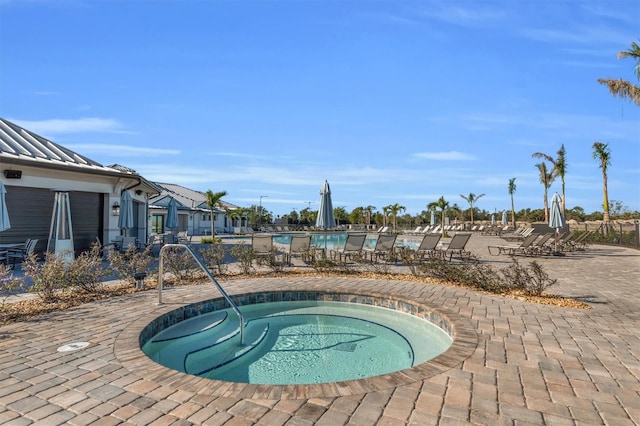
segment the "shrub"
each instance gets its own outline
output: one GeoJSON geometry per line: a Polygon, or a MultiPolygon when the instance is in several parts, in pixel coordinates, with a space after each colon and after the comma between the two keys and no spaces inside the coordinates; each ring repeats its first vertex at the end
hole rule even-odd
{"type": "Polygon", "coordinates": [[[252,265],[253,260],[254,256],[252,247],[248,245],[243,242],[238,243],[231,250],[231,254],[236,260],[240,267],[242,273],[247,275],[252,273],[254,269],[252,265]]]}
{"type": "Polygon", "coordinates": [[[164,252],[164,266],[175,278],[178,282],[191,282],[198,278],[200,270],[199,266],[189,251],[179,247],[167,247],[164,252]]]}
{"type": "Polygon", "coordinates": [[[224,262],[227,252],[223,244],[219,243],[215,243],[207,246],[199,250],[199,254],[206,266],[210,269],[215,269],[217,274],[220,275],[226,274],[228,270],[228,264],[224,262]]]}
{"type": "Polygon", "coordinates": [[[0,263],[0,311],[4,309],[8,297],[17,293],[22,292],[26,288],[26,284],[24,280],[20,278],[14,277],[12,273],[10,268],[6,265],[0,263]]]}
{"type": "Polygon", "coordinates": [[[133,285],[136,283],[135,274],[142,272],[148,272],[149,268],[154,260],[151,254],[151,246],[147,247],[144,251],[138,252],[135,246],[130,246],[125,253],[113,252],[109,253],[108,258],[112,270],[122,279],[133,285]]]}
{"type": "Polygon", "coordinates": [[[45,254],[45,260],[41,265],[38,261],[37,256],[33,253],[29,254],[23,264],[23,269],[25,272],[25,277],[29,277],[33,280],[34,284],[30,287],[30,291],[35,292],[39,297],[45,301],[50,302],[55,300],[57,292],[66,290],[69,286],[67,280],[65,260],[60,256],[50,252],[45,254]]]}
{"type": "Polygon", "coordinates": [[[67,265],[65,273],[68,285],[76,289],[90,293],[98,292],[102,289],[103,279],[112,272],[102,264],[101,249],[99,244],[96,243],[92,245],[91,250],[83,252],[67,265]]]}

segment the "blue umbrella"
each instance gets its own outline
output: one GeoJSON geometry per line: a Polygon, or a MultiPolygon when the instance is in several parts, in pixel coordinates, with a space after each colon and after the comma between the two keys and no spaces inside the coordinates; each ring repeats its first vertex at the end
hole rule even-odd
{"type": "Polygon", "coordinates": [[[4,184],[0,181],[0,232],[1,232],[11,227],[9,217],[8,211],[5,198],[6,190],[4,184]]]}
{"type": "Polygon", "coordinates": [[[123,191],[121,195],[120,206],[120,213],[118,223],[119,228],[126,231],[128,229],[133,228],[134,224],[133,217],[133,205],[132,198],[128,191],[123,191]]]}
{"type": "Polygon", "coordinates": [[[177,203],[175,199],[171,198],[168,204],[167,209],[167,217],[165,226],[170,229],[178,228],[178,222],[177,203]]]}
{"type": "Polygon", "coordinates": [[[551,201],[549,219],[549,227],[555,229],[556,234],[554,247],[557,253],[557,239],[560,229],[565,227],[566,223],[564,218],[562,214],[561,203],[561,198],[557,192],[553,196],[551,201]]]}
{"type": "Polygon", "coordinates": [[[327,241],[326,234],[326,230],[335,228],[335,220],[331,197],[331,193],[328,181],[325,180],[325,182],[321,188],[320,193],[320,203],[318,213],[316,220],[316,228],[325,230],[325,255],[326,253],[326,245],[327,241]]]}
{"type": "Polygon", "coordinates": [[[508,224],[507,211],[505,211],[507,210],[503,211],[502,216],[501,223],[506,226],[508,224]]]}

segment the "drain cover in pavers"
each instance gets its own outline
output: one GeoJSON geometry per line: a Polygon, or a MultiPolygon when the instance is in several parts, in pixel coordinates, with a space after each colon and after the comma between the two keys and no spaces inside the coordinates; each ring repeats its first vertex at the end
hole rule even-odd
{"type": "Polygon", "coordinates": [[[76,343],[72,343],[65,345],[62,346],[57,349],[58,352],[66,352],[73,351],[85,348],[89,345],[89,342],[74,342],[76,343]]]}

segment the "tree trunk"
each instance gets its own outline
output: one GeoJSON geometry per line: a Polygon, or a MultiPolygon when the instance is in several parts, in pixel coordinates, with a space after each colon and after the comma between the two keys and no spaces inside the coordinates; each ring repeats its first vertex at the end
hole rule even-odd
{"type": "Polygon", "coordinates": [[[512,216],[512,225],[514,228],[514,230],[516,226],[515,217],[515,211],[513,195],[511,197],[512,216]]]}
{"type": "Polygon", "coordinates": [[[603,173],[603,192],[604,196],[603,209],[604,210],[603,215],[603,221],[606,223],[610,222],[609,205],[608,195],[607,182],[607,177],[606,173],[603,173]]]}

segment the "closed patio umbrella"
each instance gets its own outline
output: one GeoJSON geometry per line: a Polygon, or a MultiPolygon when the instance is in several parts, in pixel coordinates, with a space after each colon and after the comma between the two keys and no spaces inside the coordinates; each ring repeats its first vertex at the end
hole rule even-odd
{"type": "Polygon", "coordinates": [[[505,211],[507,210],[503,211],[502,216],[501,223],[506,226],[508,224],[507,211],[505,211]]]}
{"type": "Polygon", "coordinates": [[[118,223],[118,227],[126,232],[127,229],[133,228],[134,224],[133,217],[133,203],[132,198],[128,191],[123,191],[121,195],[120,204],[120,213],[118,223]]]}
{"type": "Polygon", "coordinates": [[[316,220],[316,228],[323,229],[325,232],[324,240],[325,244],[325,254],[326,256],[327,239],[326,230],[335,228],[335,220],[331,197],[331,193],[328,181],[325,181],[320,191],[320,203],[318,213],[316,220]]]}
{"type": "Polygon", "coordinates": [[[5,196],[6,192],[6,188],[2,182],[0,182],[0,232],[8,229],[11,227],[6,202],[5,196]]]}
{"type": "Polygon", "coordinates": [[[553,196],[551,201],[549,217],[549,227],[555,230],[554,251],[554,255],[561,255],[557,250],[557,242],[560,229],[565,227],[566,223],[564,218],[562,214],[561,205],[561,198],[557,192],[553,196]]]}
{"type": "Polygon", "coordinates": [[[496,225],[496,221],[495,214],[492,214],[491,217],[491,224],[492,226],[496,225]]]}
{"type": "Polygon", "coordinates": [[[434,226],[436,224],[435,211],[433,210],[431,210],[430,223],[431,226],[434,226]]]}
{"type": "Polygon", "coordinates": [[[177,203],[175,199],[171,198],[168,204],[167,209],[167,218],[165,226],[170,229],[178,228],[178,222],[177,203]]]}

